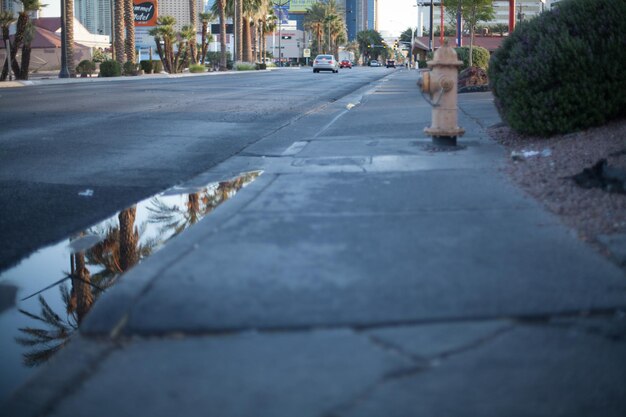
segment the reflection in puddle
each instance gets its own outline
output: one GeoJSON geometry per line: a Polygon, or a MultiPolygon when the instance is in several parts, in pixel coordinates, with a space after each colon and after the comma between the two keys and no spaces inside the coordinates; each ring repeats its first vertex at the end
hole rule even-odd
{"type": "Polygon", "coordinates": [[[262,171],[252,171],[227,181],[212,183],[200,189],[184,190],[174,188],[121,211],[115,216],[87,229],[65,241],[37,252],[14,268],[0,274],[0,283],[18,286],[19,299],[16,309],[12,308],[0,314],[0,333],[3,344],[3,356],[0,360],[3,375],[0,380],[0,401],[7,397],[10,391],[22,382],[27,373],[23,366],[34,367],[44,362],[65,345],[99,296],[114,284],[124,272],[162,247],[166,242],[197,222],[260,175],[262,171]],[[9,342],[10,337],[18,344],[9,342]],[[5,355],[6,348],[12,352],[5,355]],[[11,349],[10,344],[19,348],[11,349]]]}

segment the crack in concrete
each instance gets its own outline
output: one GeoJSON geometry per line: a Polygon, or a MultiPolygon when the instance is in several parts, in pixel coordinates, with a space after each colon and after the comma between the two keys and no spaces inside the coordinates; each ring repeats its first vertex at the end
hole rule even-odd
{"type": "Polygon", "coordinates": [[[578,331],[586,335],[597,337],[613,343],[621,343],[626,342],[626,320],[624,317],[624,312],[618,310],[613,317],[599,316],[592,317],[584,316],[565,318],[572,320],[568,322],[562,321],[556,322],[551,318],[541,321],[518,320],[519,324],[535,327],[545,327],[569,331],[578,331]],[[607,319],[602,323],[613,325],[608,327],[596,322],[584,322],[588,318],[602,318],[607,319]]]}
{"type": "Polygon", "coordinates": [[[381,377],[352,398],[334,407],[327,413],[322,416],[327,417],[339,417],[344,413],[349,412],[357,407],[369,398],[381,387],[388,383],[401,379],[410,378],[414,376],[427,371],[440,364],[442,360],[474,350],[492,342],[502,335],[515,329],[517,325],[513,324],[495,330],[484,336],[471,341],[460,347],[446,351],[430,357],[423,357],[412,353],[395,344],[384,339],[373,335],[366,335],[367,340],[374,345],[386,351],[390,352],[410,361],[412,365],[403,367],[387,372],[381,377]]]}
{"type": "MultiPolygon", "coordinates": [[[[83,359],[83,366],[77,366],[64,367],[63,362],[59,362],[54,366],[60,366],[66,369],[77,369],[75,373],[69,375],[65,374],[61,381],[57,378],[52,381],[47,381],[43,378],[38,378],[26,383],[16,392],[14,397],[9,399],[13,406],[9,413],[14,412],[23,417],[43,417],[52,414],[64,400],[77,392],[86,381],[96,374],[107,358],[114,352],[122,348],[121,344],[107,338],[105,339],[110,343],[92,357],[83,359]],[[25,410],[20,404],[25,404],[25,410]]],[[[47,375],[55,375],[59,373],[48,371],[47,375]]],[[[72,360],[69,356],[65,356],[63,361],[72,360]]]]}

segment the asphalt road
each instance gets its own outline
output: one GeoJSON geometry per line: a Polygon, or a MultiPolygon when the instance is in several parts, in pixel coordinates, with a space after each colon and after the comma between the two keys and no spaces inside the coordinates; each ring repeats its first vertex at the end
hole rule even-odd
{"type": "MultiPolygon", "coordinates": [[[[112,215],[119,210],[207,170],[264,138],[283,130],[296,133],[302,116],[320,112],[320,125],[336,116],[325,110],[326,106],[393,71],[381,68],[356,68],[335,74],[328,73],[314,74],[308,69],[287,69],[262,73],[256,72],[159,79],[144,77],[93,82],[40,85],[0,90],[0,272],[39,248],[55,242],[112,215]],[[78,194],[87,189],[93,190],[93,196],[86,198],[78,194]]],[[[286,148],[299,139],[293,135],[286,135],[280,147],[286,148]]]]}

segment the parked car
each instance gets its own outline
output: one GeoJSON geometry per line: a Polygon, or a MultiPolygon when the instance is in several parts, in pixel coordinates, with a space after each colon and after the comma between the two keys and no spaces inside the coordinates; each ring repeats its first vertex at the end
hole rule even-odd
{"type": "Polygon", "coordinates": [[[395,60],[388,59],[386,62],[386,68],[396,68],[395,61],[395,60]]]}
{"type": "Polygon", "coordinates": [[[376,60],[372,60],[369,62],[369,66],[372,67],[379,67],[380,65],[380,63],[376,60]]]}
{"type": "Polygon", "coordinates": [[[347,68],[352,69],[352,63],[348,60],[342,60],[340,63],[339,67],[342,68],[347,68]]]}
{"type": "Polygon", "coordinates": [[[337,61],[333,55],[317,55],[313,63],[313,72],[318,73],[321,71],[331,71],[334,73],[339,73],[339,66],[337,61]]]}

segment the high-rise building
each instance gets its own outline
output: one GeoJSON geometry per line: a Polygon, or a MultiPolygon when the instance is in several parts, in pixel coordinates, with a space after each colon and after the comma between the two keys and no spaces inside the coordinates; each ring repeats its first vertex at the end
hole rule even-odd
{"type": "Polygon", "coordinates": [[[366,30],[378,30],[378,0],[346,0],[345,4],[346,16],[346,23],[348,34],[348,40],[351,41],[355,40],[358,32],[366,30]]]}
{"type": "Polygon", "coordinates": [[[75,17],[90,33],[110,36],[112,32],[112,5],[111,0],[75,0],[75,17]]]}
{"type": "Polygon", "coordinates": [[[13,0],[0,0],[0,11],[12,11],[16,16],[22,9],[22,5],[19,3],[13,0]]]}
{"type": "MultiPolygon", "coordinates": [[[[191,23],[190,10],[190,5],[189,0],[158,0],[158,16],[164,16],[166,15],[174,17],[176,21],[175,29],[179,31],[182,27],[191,23]]],[[[205,10],[205,0],[195,0],[196,4],[196,10],[198,14],[205,10]]],[[[197,26],[195,30],[200,30],[201,23],[196,15],[197,26]]]]}

